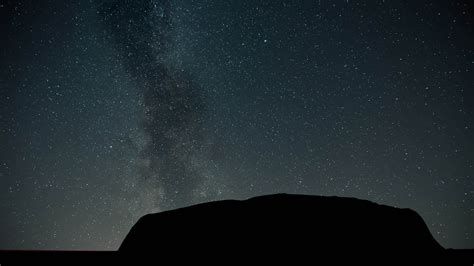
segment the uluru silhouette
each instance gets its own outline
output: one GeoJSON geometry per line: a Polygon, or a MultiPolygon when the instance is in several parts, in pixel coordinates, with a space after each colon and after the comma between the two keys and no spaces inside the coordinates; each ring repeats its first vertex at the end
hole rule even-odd
{"type": "Polygon", "coordinates": [[[265,254],[275,256],[293,254],[312,254],[316,252],[347,251],[362,253],[395,253],[399,255],[413,255],[442,256],[445,250],[432,236],[423,219],[414,210],[397,208],[378,204],[368,201],[350,198],[281,194],[262,196],[240,201],[236,200],[217,201],[144,216],[133,227],[121,245],[119,252],[151,252],[164,254],[178,250],[183,251],[196,251],[231,252],[237,250],[261,255],[265,254]]]}

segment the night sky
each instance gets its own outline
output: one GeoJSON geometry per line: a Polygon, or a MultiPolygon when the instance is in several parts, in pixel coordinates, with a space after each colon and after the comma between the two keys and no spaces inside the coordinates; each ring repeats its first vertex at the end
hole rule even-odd
{"type": "Polygon", "coordinates": [[[240,199],[278,192],[355,197],[393,206],[413,208],[423,217],[435,238],[445,247],[474,249],[474,48],[473,3],[468,1],[241,1],[148,0],[138,1],[45,1],[5,0],[0,5],[0,249],[116,249],[137,219],[145,214],[219,199],[240,199]]]}

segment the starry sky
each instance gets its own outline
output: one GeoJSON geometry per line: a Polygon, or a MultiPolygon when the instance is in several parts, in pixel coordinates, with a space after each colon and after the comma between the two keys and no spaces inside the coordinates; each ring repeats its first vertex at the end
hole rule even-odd
{"type": "Polygon", "coordinates": [[[141,215],[213,200],[240,199],[278,192],[355,197],[393,206],[413,208],[423,217],[435,238],[445,247],[474,249],[474,58],[473,3],[468,1],[271,1],[125,0],[53,1],[4,0],[0,4],[0,249],[115,250],[141,215]]]}

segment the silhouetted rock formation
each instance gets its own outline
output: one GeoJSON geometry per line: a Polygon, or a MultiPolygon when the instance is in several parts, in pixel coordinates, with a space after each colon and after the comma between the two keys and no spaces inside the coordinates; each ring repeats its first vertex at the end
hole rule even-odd
{"type": "Polygon", "coordinates": [[[413,210],[390,207],[363,200],[348,198],[281,194],[251,198],[243,201],[229,200],[206,203],[144,216],[133,227],[121,245],[119,252],[151,252],[157,255],[174,253],[177,251],[181,254],[224,254],[269,256],[274,260],[280,256],[284,257],[295,256],[312,257],[329,252],[337,252],[343,256],[347,252],[360,254],[392,254],[398,256],[443,256],[447,251],[434,240],[422,218],[413,210]]]}
{"type": "Polygon", "coordinates": [[[364,265],[371,264],[384,265],[388,264],[415,265],[474,265],[474,249],[460,250],[444,249],[433,238],[421,217],[415,211],[385,206],[362,200],[347,198],[278,194],[241,201],[230,200],[207,203],[145,216],[140,219],[124,240],[118,252],[92,251],[40,251],[0,250],[0,265],[27,265],[33,263],[41,265],[122,265],[128,262],[132,265],[156,264],[173,265],[188,261],[194,264],[218,262],[222,265],[231,265],[237,262],[253,265],[258,261],[266,264],[287,262],[291,265],[306,264],[349,264],[364,265]]]}

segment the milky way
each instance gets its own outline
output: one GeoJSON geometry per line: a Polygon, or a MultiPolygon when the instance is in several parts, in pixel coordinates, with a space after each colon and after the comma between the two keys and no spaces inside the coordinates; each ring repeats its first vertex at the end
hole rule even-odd
{"type": "Polygon", "coordinates": [[[147,140],[141,152],[142,165],[141,174],[143,178],[141,185],[152,186],[159,188],[157,197],[167,198],[161,202],[161,208],[168,208],[177,204],[189,203],[195,189],[202,178],[192,162],[193,156],[202,150],[202,117],[205,106],[198,86],[182,71],[173,68],[167,61],[167,57],[173,48],[170,40],[173,36],[172,23],[172,7],[170,1],[120,1],[104,4],[101,10],[104,21],[113,37],[117,48],[120,52],[123,62],[143,96],[144,115],[142,124],[147,140]]]}

